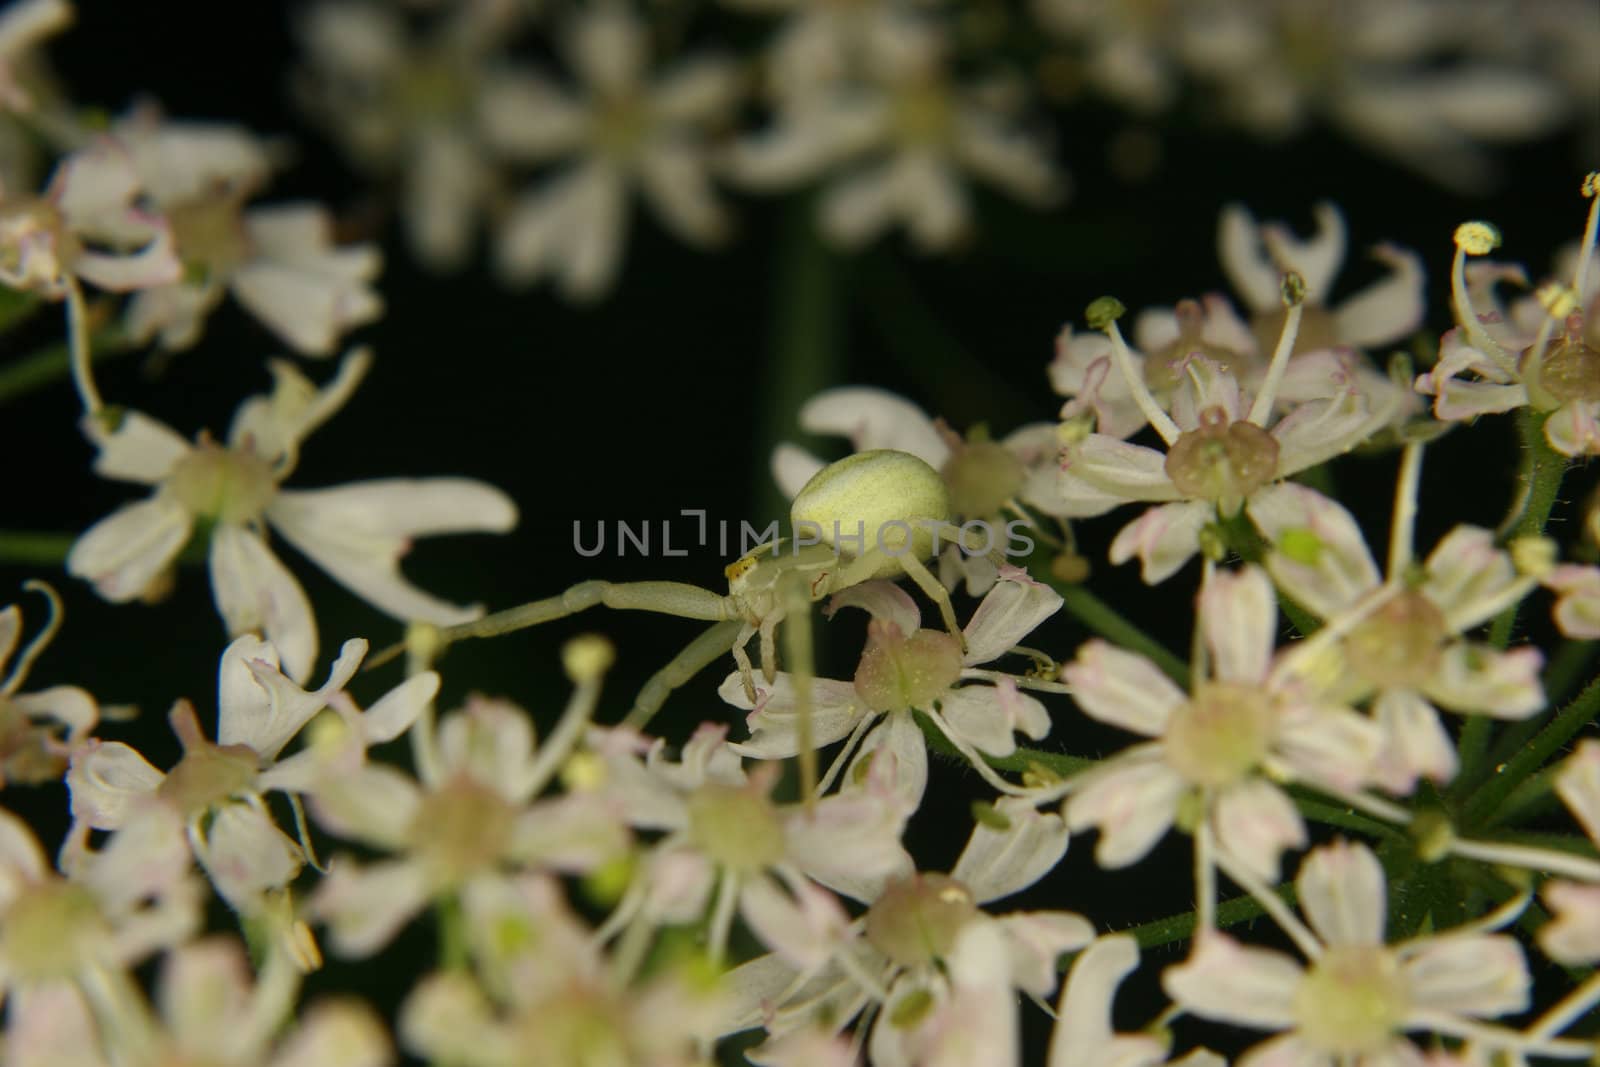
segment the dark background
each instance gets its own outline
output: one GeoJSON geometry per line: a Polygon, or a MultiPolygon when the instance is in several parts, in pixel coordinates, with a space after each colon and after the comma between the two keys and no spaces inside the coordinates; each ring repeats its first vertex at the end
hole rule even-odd
{"type": "MultiPolygon", "coordinates": [[[[313,487],[395,475],[466,474],[495,483],[518,500],[523,519],[511,536],[424,540],[407,560],[406,572],[436,594],[498,608],[550,594],[581,578],[669,578],[722,588],[725,562],[713,549],[675,558],[581,560],[572,549],[572,523],[674,519],[684,507],[763,526],[779,506],[766,473],[771,444],[791,434],[797,397],[779,394],[774,360],[796,245],[807,241],[808,198],[730,199],[739,211],[739,239],[714,255],[689,250],[635,211],[616,290],[594,307],[572,307],[545,290],[508,294],[478,265],[457,276],[432,277],[412,262],[388,213],[389,191],[350,171],[290,104],[291,4],[83,3],[79,25],[51,50],[76,99],[117,113],[148,93],[174,117],[243,122],[260,133],[291,135],[299,155],[264,199],[318,198],[384,242],[386,317],[352,338],[374,346],[378,362],[349,407],[310,439],[290,486],[313,487]]],[[[1555,250],[1581,233],[1580,177],[1600,156],[1571,132],[1502,153],[1503,184],[1486,200],[1453,195],[1322,129],[1280,145],[1245,139],[1208,121],[1202,101],[1141,130],[1160,139],[1160,165],[1140,182],[1117,177],[1106,162],[1128,117],[1085,100],[1043,115],[1074,178],[1071,201],[1042,215],[978,190],[973,241],[945,258],[917,259],[897,235],[854,257],[824,253],[833,271],[823,295],[837,316],[811,382],[877,384],[904,394],[960,429],[986,421],[997,435],[1059,410],[1045,375],[1056,333],[1098,295],[1115,294],[1134,310],[1228,287],[1214,253],[1217,210],[1231,199],[1308,232],[1312,202],[1328,197],[1345,208],[1352,249],[1335,300],[1379,274],[1360,252],[1382,240],[1416,249],[1428,264],[1432,333],[1447,328],[1451,230],[1465,218],[1491,218],[1507,238],[1502,254],[1542,277],[1555,250]]],[[[143,717],[106,734],[129,738],[162,768],[178,757],[163,716],[172,699],[187,697],[213,722],[215,662],[226,641],[202,568],[184,568],[172,597],[155,606],[109,606],[57,567],[0,564],[0,592],[31,576],[51,579],[67,601],[66,627],[28,684],[82,683],[106,704],[138,703],[143,717]]],[[[697,631],[691,621],[594,615],[537,632],[455,647],[443,663],[445,709],[471,688],[517,700],[547,729],[565,698],[558,639],[588,628],[609,633],[620,649],[601,718],[618,719],[641,682],[697,631]]],[[[92,476],[71,387],[64,380],[0,414],[0,529],[79,532],[139,492],[92,476]]],[[[264,360],[283,353],[265,331],[228,302],[210,321],[204,341],[153,377],[139,355],[107,365],[98,378],[107,398],[164,418],[181,433],[224,432],[237,402],[270,386],[264,360]]],[[[1074,908],[1109,930],[1190,907],[1186,842],[1174,837],[1133,872],[1095,873],[1087,840],[1022,904],[1074,908]]],[[[1429,449],[1418,535],[1421,552],[1455,522],[1499,523],[1518,458],[1508,420],[1490,420],[1429,449]]],[[[1195,567],[1153,591],[1103,561],[1110,539],[1132,511],[1080,525],[1081,544],[1096,566],[1093,588],[1179,651],[1186,648],[1195,567]]],[[[926,869],[948,869],[971,825],[965,805],[987,793],[971,772],[941,762],[911,840],[926,869]]],[[[324,665],[346,636],[366,636],[377,649],[400,637],[400,628],[278,544],[317,607],[324,665]]],[[[1345,459],[1337,470],[1344,501],[1373,533],[1386,526],[1395,461],[1393,454],[1345,459]]],[[[656,728],[680,738],[701,720],[738,721],[713,693],[720,666],[667,705],[656,728]]],[[[1092,728],[1056,701],[1057,728],[1044,746],[1087,756],[1116,751],[1124,737],[1092,728]]],[[[408,987],[407,967],[332,968],[312,988],[356,984],[382,1001],[408,987]]],[[[760,23],[700,8],[693,39],[712,44],[760,39],[760,23]]],[[[65,825],[64,789],[6,794],[50,835],[65,825]]],[[[1065,660],[1086,633],[1072,620],[1054,619],[1033,643],[1065,660]]],[[[1570,537],[1578,495],[1595,482],[1591,467],[1570,476],[1551,532],[1570,537]]],[[[49,314],[22,334],[0,339],[0,362],[59,335],[49,314]]],[[[1130,985],[1129,1027],[1154,1011],[1155,969],[1146,965],[1130,985]]],[[[358,679],[356,695],[370,701],[400,677],[396,668],[358,679]]],[[[430,951],[427,933],[410,935],[387,959],[430,951]]],[[[847,677],[850,634],[821,671],[847,677]]],[[[334,364],[302,362],[312,378],[326,378],[334,364]]],[[[37,597],[22,601],[30,624],[41,618],[37,597]]],[[[842,442],[809,442],[841,455],[842,442]]]]}

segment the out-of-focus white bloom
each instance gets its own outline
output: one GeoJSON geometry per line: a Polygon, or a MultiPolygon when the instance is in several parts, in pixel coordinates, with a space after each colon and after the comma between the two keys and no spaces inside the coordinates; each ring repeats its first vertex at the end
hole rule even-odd
{"type": "Polygon", "coordinates": [[[448,625],[479,617],[481,609],[457,607],[413,587],[399,572],[398,561],[416,535],[453,532],[503,532],[516,523],[516,507],[503,493],[481,482],[461,478],[391,479],[320,490],[280,489],[295,466],[302,439],[345,404],[367,369],[370,356],[359,350],[347,356],[333,381],[319,391],[290,364],[278,361],[270,366],[277,380],[273,394],[248,399],[237,411],[226,447],[203,435],[192,445],[158,421],[134,411],[125,412],[114,431],[89,418],[83,427],[100,450],[94,469],[105,477],[155,486],[151,499],[125,506],[90,529],[75,544],[67,560],[68,572],[91,581],[104,598],[121,603],[144,596],[158,583],[197,528],[210,537],[209,560],[214,596],[231,636],[259,630],[279,648],[288,676],[302,683],[309,674],[318,647],[315,620],[301,586],[267,546],[263,535],[267,524],[349,588],[392,616],[448,625]]]}
{"type": "Polygon", "coordinates": [[[816,3],[809,0],[723,0],[728,6],[756,13],[784,16],[765,52],[766,83],[772,94],[783,100],[823,93],[843,81],[871,71],[874,61],[912,32],[933,32],[931,23],[914,20],[904,0],[854,0],[816,3]]]}
{"type": "Polygon", "coordinates": [[[330,764],[348,772],[362,765],[368,747],[400,737],[438,690],[439,677],[430,671],[415,676],[389,693],[364,714],[342,703],[341,693],[366,652],[365,640],[347,641],[326,683],[314,692],[303,691],[280,672],[276,648],[248,634],[228,645],[219,664],[217,741],[207,740],[191,704],[181,700],[168,718],[183,747],[183,759],[164,775],[134,749],[120,742],[91,742],[75,754],[69,775],[74,825],[63,855],[70,858],[82,850],[91,829],[118,829],[154,802],[182,817],[196,858],[230,906],[250,916],[262,914],[268,895],[284,888],[304,862],[299,846],[279,829],[262,801],[268,791],[309,792],[329,773],[330,764]],[[348,727],[333,752],[316,744],[281,759],[282,750],[320,710],[339,705],[348,727]]]}
{"type": "Polygon", "coordinates": [[[53,623],[26,648],[8,674],[6,670],[21,636],[22,622],[19,607],[10,604],[0,611],[0,789],[8,785],[32,785],[59,780],[73,749],[92,730],[99,718],[98,706],[90,694],[75,686],[55,686],[32,693],[19,693],[34,660],[55,633],[53,623]]]}
{"type": "Polygon", "coordinates": [[[870,769],[863,787],[824,797],[809,806],[775,804],[769,796],[780,771],[776,764],[762,764],[754,775],[746,776],[734,747],[725,744],[726,727],[704,725],[696,732],[675,764],[662,758],[663,742],[650,743],[626,732],[592,732],[589,745],[606,766],[605,792],[619,802],[630,825],[667,832],[642,861],[641,880],[619,906],[613,925],[631,918],[636,908],[652,922],[694,922],[713,900],[712,954],[723,951],[735,910],[762,942],[800,968],[823,962],[850,921],[837,900],[810,880],[857,895],[914,866],[899,840],[912,807],[895,788],[890,762],[870,769]],[[637,749],[649,743],[643,761],[637,749]]]}
{"type": "Polygon", "coordinates": [[[491,156],[483,143],[477,119],[484,72],[520,14],[515,3],[450,4],[425,31],[413,33],[403,9],[379,0],[333,0],[311,6],[299,23],[299,35],[308,56],[296,87],[303,107],[336,138],[358,167],[398,182],[404,224],[414,254],[427,267],[438,270],[460,269],[470,254],[478,218],[497,181],[491,156]]]}
{"type": "Polygon", "coordinates": [[[109,839],[102,848],[83,857],[66,878],[51,870],[33,833],[20,818],[0,808],[0,931],[0,994],[131,967],[158,950],[184,942],[201,924],[201,895],[190,873],[180,820],[165,810],[145,810],[109,839]]]}
{"type": "Polygon", "coordinates": [[[291,1011],[299,976],[280,958],[270,958],[259,981],[252,978],[242,947],[230,938],[214,937],[177,947],[163,961],[156,989],[156,1013],[138,997],[121,1004],[116,1038],[102,1043],[101,1030],[77,989],[59,984],[20,998],[11,1008],[7,1047],[8,1067],[153,1067],[160,1064],[218,1063],[236,1067],[386,1067],[394,1061],[385,1025],[369,1007],[348,997],[316,1004],[284,1024],[291,1011]],[[118,1052],[107,1060],[106,1045],[118,1052]]]}
{"type": "MultiPolygon", "coordinates": [[[[1452,929],[1389,946],[1383,943],[1387,909],[1384,871],[1365,845],[1338,842],[1311,852],[1296,878],[1297,899],[1316,937],[1302,946],[1314,955],[1306,968],[1282,952],[1246,946],[1215,930],[1197,938],[1188,960],[1163,972],[1163,988],[1186,1012],[1247,1027],[1285,1032],[1247,1054],[1243,1062],[1332,1067],[1337,1064],[1416,1063],[1421,1055],[1402,1035],[1410,1031],[1479,1038],[1485,1028],[1475,1024],[1478,1019],[1520,1012],[1527,1007],[1530,981],[1520,945],[1512,937],[1452,929]]],[[[1522,1035],[1506,1030],[1507,1046],[1518,1047],[1522,1035]]]]}
{"type": "Polygon", "coordinates": [[[1043,998],[1057,987],[1057,957],[1091,942],[1094,930],[1081,916],[1065,911],[1018,912],[990,917],[979,906],[1027,888],[1055,866],[1066,850],[1068,835],[1059,815],[1038,813],[1028,801],[1006,797],[995,806],[989,825],[979,823],[951,874],[914,873],[882,883],[870,898],[861,938],[842,941],[822,966],[800,969],[776,954],[760,957],[733,970],[726,979],[734,1000],[721,1028],[727,1034],[759,1025],[777,1040],[821,1017],[843,1028],[873,999],[884,1000],[869,1039],[871,1062],[879,1065],[1013,1063],[1016,1046],[1015,989],[1043,998]],[[990,1048],[996,1059],[974,1058],[974,1049],[990,1048]]]}
{"type": "MultiPolygon", "coordinates": [[[[432,899],[495,880],[506,866],[537,867],[568,873],[585,873],[625,853],[630,839],[613,801],[596,790],[530,803],[558,768],[536,747],[528,714],[504,702],[476,698],[440,722],[436,741],[437,759],[419,763],[417,780],[388,765],[369,763],[349,773],[331,773],[321,778],[312,797],[313,815],[329,831],[396,855],[367,865],[339,856],[309,902],[312,913],[329,926],[334,948],[345,956],[366,957],[379,950],[432,899]]],[[[599,691],[581,684],[572,699],[586,718],[599,691]]]]}
{"type": "Polygon", "coordinates": [[[26,112],[32,108],[33,101],[21,75],[31,60],[31,55],[43,41],[70,26],[75,16],[71,3],[66,0],[17,0],[0,13],[0,112],[11,111],[26,112]]]}
{"type": "Polygon", "coordinates": [[[1435,396],[1434,413],[1442,420],[1465,420],[1484,414],[1530,407],[1544,415],[1543,433],[1551,448],[1567,456],[1600,454],[1600,285],[1600,269],[1593,264],[1600,221],[1600,171],[1586,177],[1582,191],[1591,201],[1587,224],[1569,284],[1553,282],[1541,288],[1536,298],[1503,311],[1493,293],[1495,281],[1523,278],[1520,270],[1487,263],[1474,279],[1466,268],[1466,257],[1486,255],[1499,243],[1499,234],[1485,222],[1467,223],[1457,228],[1452,287],[1457,327],[1443,335],[1437,366],[1416,379],[1416,391],[1435,396]],[[1481,313],[1475,305],[1480,300],[1489,306],[1481,313]]]}
{"type": "Polygon", "coordinates": [[[1600,640],[1600,568],[1592,565],[1564,564],[1554,568],[1542,578],[1542,584],[1558,596],[1553,608],[1553,615],[1558,628],[1566,637],[1582,640],[1600,640]]]}
{"type": "Polygon", "coordinates": [[[717,980],[692,966],[661,964],[645,979],[620,982],[592,932],[567,908],[558,882],[534,875],[483,880],[467,887],[462,899],[468,945],[481,980],[462,970],[442,972],[423,978],[401,1007],[398,1028],[404,1045],[426,1059],[472,1067],[598,1064],[638,1067],[701,1067],[725,998],[717,980]]]}
{"type": "Polygon", "coordinates": [[[110,138],[101,138],[60,161],[42,197],[34,197],[0,189],[0,283],[54,300],[64,299],[75,278],[109,291],[122,292],[174,282],[181,274],[181,263],[174,252],[172,233],[166,222],[135,207],[140,190],[139,177],[126,151],[110,138]]]}
{"type": "Polygon", "coordinates": [[[707,248],[725,239],[730,225],[710,186],[709,132],[738,103],[739,83],[732,64],[714,58],[691,59],[660,75],[650,77],[648,28],[619,0],[588,6],[567,28],[563,51],[582,88],[566,91],[535,72],[504,70],[487,82],[483,98],[483,124],[488,141],[511,159],[541,164],[565,163],[564,168],[543,178],[513,203],[498,227],[497,268],[508,284],[527,285],[551,277],[568,298],[593,299],[605,293],[617,274],[626,233],[631,189],[637,188],[671,232],[693,245],[707,248]]]}
{"type": "Polygon", "coordinates": [[[1271,583],[1261,568],[1250,566],[1236,573],[1219,572],[1200,590],[1198,624],[1212,661],[1212,677],[1198,680],[1188,697],[1149,660],[1096,639],[1085,644],[1061,673],[1080,709],[1094,718],[1152,738],[1071,780],[1066,816],[1071,829],[1099,828],[1096,859],[1104,867],[1123,867],[1138,861],[1163,837],[1185,807],[1214,839],[1220,852],[1260,879],[1276,880],[1282,851],[1304,845],[1308,837],[1301,816],[1278,782],[1301,781],[1340,793],[1358,789],[1366,782],[1383,740],[1377,727],[1352,709],[1311,695],[1273,659],[1278,611],[1271,583]]]}
{"type": "MultiPolygon", "coordinates": [[[[1118,1034],[1112,1029],[1112,1002],[1118,985],[1138,964],[1137,942],[1129,935],[1113,935],[1099,938],[1076,957],[1064,983],[1049,1052],[1048,1067],[1156,1067],[1168,1063],[1168,1041],[1151,1034],[1118,1034]]],[[[1226,1061],[1208,1050],[1198,1049],[1171,1063],[1176,1067],[1226,1067],[1226,1061]]]]}
{"type": "MultiPolygon", "coordinates": [[[[1504,651],[1462,636],[1536,589],[1538,578],[1518,573],[1509,553],[1495,547],[1492,531],[1464,525],[1452,529],[1420,566],[1420,573],[1390,574],[1389,581],[1405,587],[1325,652],[1317,671],[1330,700],[1354,703],[1374,697],[1373,712],[1387,739],[1374,770],[1374,779],[1391,792],[1410,793],[1420,776],[1441,783],[1456,774],[1456,747],[1440,721],[1435,705],[1462,713],[1517,720],[1543,711],[1545,700],[1539,676],[1544,656],[1533,646],[1504,651]]],[[[1302,486],[1286,483],[1261,490],[1249,503],[1249,516],[1273,546],[1264,560],[1276,583],[1295,601],[1320,619],[1331,619],[1358,606],[1381,586],[1379,574],[1354,518],[1340,504],[1302,486]]],[[[1397,558],[1410,560],[1409,545],[1402,552],[1397,558]]]]}
{"type": "MultiPolygon", "coordinates": [[[[1009,679],[994,680],[977,665],[999,658],[1062,606],[1060,595],[1011,568],[978,606],[964,631],[967,651],[948,632],[920,627],[920,614],[911,596],[893,582],[875,581],[854,586],[832,597],[827,612],[858,606],[873,616],[867,644],[853,680],[814,679],[811,694],[811,740],[819,748],[849,737],[842,760],[859,737],[860,746],[843,778],[851,782],[855,769],[882,751],[894,755],[897,787],[913,809],[920,803],[927,779],[926,742],[912,715],[914,709],[930,717],[957,746],[1003,757],[1015,752],[1017,731],[1037,741],[1047,735],[1051,720],[1044,706],[1009,679]]],[[[747,710],[751,738],[731,747],[738,753],[760,759],[784,759],[799,752],[796,695],[792,675],[779,671],[769,689],[758,685],[753,701],[744,688],[745,671],[734,671],[718,690],[728,703],[747,710]]]]}
{"type": "Polygon", "coordinates": [[[1210,0],[1181,22],[1180,52],[1187,67],[1205,82],[1228,115],[1259,134],[1278,137],[1299,131],[1315,116],[1327,120],[1351,136],[1446,185],[1469,190],[1481,187],[1493,173],[1484,144],[1539,137],[1566,116],[1565,100],[1541,69],[1529,70],[1468,59],[1445,67],[1438,64],[1439,52],[1459,43],[1460,5],[1412,0],[1268,0],[1247,4],[1210,0]]]}
{"type": "Polygon", "coordinates": [[[1193,5],[1164,2],[1123,3],[1118,0],[1034,0],[1030,7],[1041,25],[1076,48],[1084,77],[1093,88],[1137,112],[1150,113],[1165,110],[1173,101],[1179,89],[1176,46],[1193,5]]]}
{"type": "MultiPolygon", "coordinates": [[[[1562,880],[1551,880],[1544,885],[1541,894],[1553,917],[1538,933],[1539,944],[1551,958],[1570,966],[1592,965],[1600,960],[1600,885],[1588,885],[1562,880]]],[[[1578,743],[1576,750],[1562,765],[1555,779],[1555,790],[1592,841],[1600,848],[1600,741],[1587,737],[1578,743]]]]}
{"type": "Polygon", "coordinates": [[[977,177],[1034,206],[1044,208],[1059,202],[1066,184],[1040,138],[1020,131],[1013,121],[1022,98],[1018,85],[1003,79],[972,85],[957,84],[949,73],[943,40],[927,26],[904,19],[894,33],[880,35],[860,78],[795,95],[780,105],[774,128],[737,142],[727,160],[731,177],[758,191],[786,188],[829,173],[832,177],[820,203],[820,223],[829,240],[848,248],[863,246],[892,225],[904,223],[916,247],[925,252],[947,250],[965,236],[971,211],[963,178],[977,177]]]}
{"type": "Polygon", "coordinates": [[[228,290],[282,340],[304,355],[331,356],[343,332],[378,318],[383,302],[369,284],[380,270],[380,255],[375,245],[333,246],[331,220],[322,206],[301,202],[246,209],[245,204],[267,182],[273,161],[270,147],[239,126],[166,120],[149,107],[116,124],[112,134],[129,151],[145,193],[170,225],[185,274],[173,284],[143,288],[129,303],[125,318],[126,331],[136,344],[157,336],[165,349],[184,349],[198,341],[205,318],[228,290]]]}

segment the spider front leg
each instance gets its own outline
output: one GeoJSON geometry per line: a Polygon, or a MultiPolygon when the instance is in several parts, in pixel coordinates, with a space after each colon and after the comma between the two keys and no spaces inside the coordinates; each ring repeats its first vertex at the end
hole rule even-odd
{"type": "MultiPolygon", "coordinates": [[[[648,679],[637,695],[634,705],[622,724],[640,731],[645,727],[671,694],[731,649],[736,657],[748,668],[748,658],[743,651],[742,644],[748,637],[749,624],[724,621],[715,624],[706,630],[648,679]]],[[[753,684],[746,680],[751,689],[753,703],[753,684]]]]}
{"type": "Polygon", "coordinates": [[[890,564],[902,570],[937,607],[946,630],[959,642],[963,654],[967,648],[964,632],[958,623],[949,593],[913,551],[908,550],[898,554],[892,553],[881,547],[877,547],[849,560],[830,578],[825,592],[835,592],[864,582],[878,575],[890,564]]]}

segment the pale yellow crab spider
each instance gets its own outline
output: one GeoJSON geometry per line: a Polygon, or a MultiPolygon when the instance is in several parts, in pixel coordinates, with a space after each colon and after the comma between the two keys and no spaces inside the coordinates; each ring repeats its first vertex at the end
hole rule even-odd
{"type": "MultiPolygon", "coordinates": [[[[751,700],[756,697],[753,666],[745,646],[758,636],[761,672],[770,684],[777,672],[776,629],[784,618],[836,592],[871,579],[907,576],[938,606],[945,627],[965,645],[949,595],[924,562],[936,556],[942,539],[959,538],[949,494],[941,475],[919,457],[892,449],[855,453],[820,470],[798,493],[791,508],[791,528],[811,543],[769,542],[726,567],[728,594],[684,583],[663,581],[617,583],[595,580],[578,583],[560,594],[434,632],[427,643],[434,654],[462,639],[494,636],[568,616],[597,605],[704,620],[715,623],[645,683],[626,722],[642,728],[672,692],[721,655],[732,650],[751,700]]],[[[812,674],[808,628],[786,627],[786,653],[796,685],[801,731],[809,732],[808,699],[812,674]]]]}

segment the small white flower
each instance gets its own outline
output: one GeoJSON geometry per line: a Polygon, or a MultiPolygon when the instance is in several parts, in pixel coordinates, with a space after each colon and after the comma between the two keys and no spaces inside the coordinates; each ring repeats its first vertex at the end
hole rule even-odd
{"type": "Polygon", "coordinates": [[[617,274],[627,226],[630,190],[637,188],[671,232],[696,247],[711,247],[725,239],[730,225],[710,185],[708,132],[734,108],[740,88],[732,65],[714,58],[691,59],[656,77],[649,77],[647,28],[625,3],[612,0],[591,6],[575,18],[563,40],[567,61],[582,83],[580,92],[562,90],[534,72],[504,71],[488,82],[483,99],[483,124],[490,143],[508,158],[541,164],[567,161],[565,169],[547,176],[516,200],[498,227],[497,268],[508,284],[527,285],[551,276],[568,298],[594,299],[609,289],[617,274]]]}
{"type": "MultiPolygon", "coordinates": [[[[1059,594],[1012,568],[991,589],[964,629],[967,652],[946,631],[920,628],[920,612],[907,592],[890,582],[866,582],[838,594],[830,601],[829,614],[843,606],[863,608],[873,616],[867,643],[853,680],[814,679],[811,692],[812,743],[819,748],[846,738],[860,738],[860,746],[844,779],[881,751],[894,755],[897,786],[913,808],[920,802],[927,780],[926,743],[912,716],[913,709],[930,716],[952,741],[999,757],[1016,750],[1015,732],[1037,740],[1047,735],[1051,721],[1044,705],[1007,679],[994,682],[977,666],[1004,655],[1063,604],[1059,594]]],[[[735,752],[761,759],[783,759],[799,752],[796,697],[792,676],[779,670],[770,688],[758,687],[754,700],[744,690],[744,671],[732,672],[718,690],[728,703],[749,710],[750,740],[732,746],[735,752]]]]}
{"type": "Polygon", "coordinates": [[[227,291],[294,349],[306,355],[331,356],[342,333],[379,317],[383,303],[370,285],[382,262],[375,245],[333,246],[331,218],[322,206],[301,202],[245,209],[245,204],[267,181],[273,161],[269,146],[238,126],[165,120],[152,108],[143,108],[113,126],[113,136],[127,149],[140,176],[143,192],[168,221],[184,268],[183,277],[172,284],[144,288],[132,298],[125,313],[125,329],[136,344],[158,335],[163,348],[184,349],[198,341],[206,317],[227,291]]]}
{"type": "MultiPolygon", "coordinates": [[[[1540,893],[1552,913],[1552,920],[1538,931],[1539,944],[1551,958],[1570,966],[1590,965],[1600,960],[1600,885],[1586,885],[1563,880],[1550,880],[1540,893]]],[[[1592,841],[1600,848],[1600,742],[1586,737],[1579,742],[1573,755],[1563,762],[1555,780],[1555,790],[1592,841]]]]}
{"type": "Polygon", "coordinates": [[[1198,624],[1212,660],[1212,677],[1199,680],[1188,697],[1149,660],[1094,639],[1061,672],[1080,708],[1089,716],[1151,738],[1072,780],[1066,815],[1071,829],[1099,828],[1096,859],[1104,867],[1123,867],[1138,861],[1167,833],[1184,807],[1213,834],[1219,850],[1259,878],[1276,879],[1282,851],[1306,844],[1306,829],[1296,807],[1277,782],[1302,781],[1338,792],[1361,787],[1382,744],[1378,728],[1350,708],[1313,698],[1292,678],[1280,676],[1273,659],[1277,614],[1273,588],[1262,570],[1251,566],[1233,574],[1217,572],[1200,592],[1198,624]]]}
{"type": "Polygon", "coordinates": [[[100,449],[94,470],[106,477],[154,486],[152,498],[125,506],[84,533],[67,559],[68,572],[91,581],[104,598],[121,604],[148,594],[198,528],[209,535],[209,563],[215,600],[231,635],[260,631],[279,648],[288,676],[300,682],[308,676],[318,648],[315,621],[303,589],[268,547],[263,535],[267,525],[352,590],[395,617],[451,625],[479,616],[480,609],[457,607],[413,587],[399,572],[398,562],[414,537],[434,533],[507,530],[516,523],[516,507],[503,493],[483,483],[463,478],[391,479],[318,490],[288,490],[280,486],[293,470],[302,439],[345,404],[370,362],[364,351],[347,356],[334,380],[320,391],[286,362],[271,364],[277,383],[272,395],[248,399],[237,412],[226,447],[203,436],[192,446],[159,421],[130,410],[110,432],[96,419],[85,419],[84,429],[100,449]]]}
{"type": "Polygon", "coordinates": [[[31,197],[0,188],[0,281],[13,288],[38,293],[51,300],[63,300],[77,279],[114,293],[176,282],[182,270],[168,223],[137,208],[139,177],[127,153],[111,139],[101,137],[59,162],[42,197],[31,197]]]}
{"type": "Polygon", "coordinates": [[[1186,1011],[1211,1019],[1285,1033],[1248,1053],[1245,1062],[1284,1062],[1319,1067],[1355,1062],[1365,1064],[1416,1062],[1419,1055],[1402,1034],[1416,1030],[1452,1036],[1471,1033],[1474,1019],[1517,1013],[1527,1007],[1530,981],[1520,946],[1509,936],[1450,930],[1389,946],[1383,942],[1387,905],[1383,869],[1367,847],[1340,842],[1313,851],[1305,860],[1296,881],[1298,901],[1317,939],[1303,947],[1314,953],[1307,968],[1280,952],[1241,945],[1225,934],[1210,932],[1197,939],[1188,960],[1163,972],[1163,988],[1186,1011]]]}
{"type": "Polygon", "coordinates": [[[21,636],[22,620],[18,606],[9,605],[0,610],[0,789],[8,785],[31,785],[59,780],[76,745],[86,738],[99,719],[99,709],[91,694],[75,686],[55,686],[32,693],[19,693],[34,659],[53,635],[52,624],[26,648],[8,674],[6,670],[21,636]]]}
{"type": "MultiPolygon", "coordinates": [[[[1503,651],[1463,636],[1533,590],[1538,579],[1518,573],[1508,553],[1495,547],[1492,531],[1459,525],[1443,538],[1416,574],[1391,574],[1388,582],[1406,585],[1331,648],[1321,670],[1330,681],[1323,689],[1336,702],[1360,702],[1372,697],[1375,717],[1387,737],[1374,778],[1391,792],[1410,793],[1420,775],[1436,782],[1450,781],[1456,770],[1456,750],[1434,707],[1519,720],[1539,713],[1546,706],[1539,676],[1544,657],[1535,647],[1503,651]]],[[[1341,505],[1302,486],[1286,483],[1261,490],[1248,504],[1249,515],[1273,547],[1264,560],[1276,583],[1307,610],[1325,621],[1353,609],[1380,588],[1380,576],[1353,517],[1341,505]]]]}
{"type": "Polygon", "coordinates": [[[946,251],[965,236],[972,215],[964,178],[977,177],[1039,209],[1059,202],[1066,183],[1041,140],[1019,130],[1013,121],[1022,95],[1017,84],[997,78],[986,84],[960,85],[949,72],[945,41],[929,26],[901,16],[890,31],[873,37],[871,54],[858,78],[808,87],[784,100],[774,128],[736,143],[727,162],[733,179],[758,191],[790,187],[831,171],[833,176],[819,204],[822,232],[843,248],[861,247],[896,223],[905,225],[915,246],[923,252],[946,251]]]}

